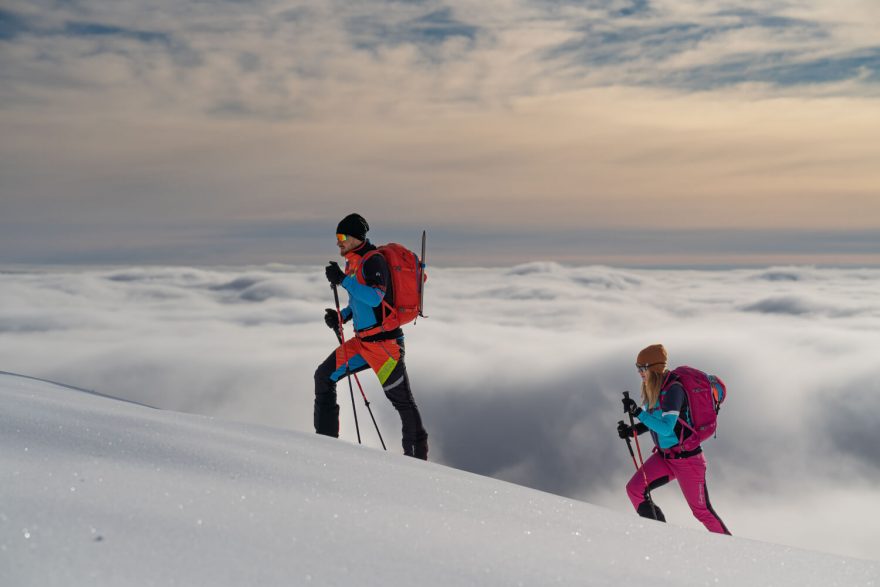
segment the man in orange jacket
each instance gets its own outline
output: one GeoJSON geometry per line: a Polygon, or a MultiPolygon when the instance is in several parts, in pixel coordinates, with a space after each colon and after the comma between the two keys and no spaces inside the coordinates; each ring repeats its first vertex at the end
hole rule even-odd
{"type": "MultiPolygon", "coordinates": [[[[339,432],[339,408],[336,397],[336,382],[348,373],[354,373],[370,368],[375,372],[386,395],[400,416],[402,424],[402,442],[404,454],[426,460],[428,450],[427,437],[420,414],[413,397],[404,361],[404,336],[401,327],[385,328],[388,316],[384,302],[393,307],[393,290],[387,262],[381,253],[367,255],[377,248],[365,237],[370,225],[359,214],[349,214],[337,226],[337,245],[346,262],[344,271],[334,262],[327,266],[325,273],[329,282],[343,287],[349,293],[349,305],[341,310],[343,323],[353,319],[355,336],[338,347],[315,371],[314,425],[317,433],[337,437],[339,432]]],[[[324,318],[329,328],[339,331],[339,317],[335,309],[328,308],[324,318]]]]}

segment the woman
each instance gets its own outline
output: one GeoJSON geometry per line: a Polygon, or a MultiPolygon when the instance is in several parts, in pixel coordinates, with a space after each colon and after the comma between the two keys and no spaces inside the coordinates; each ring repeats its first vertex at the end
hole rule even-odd
{"type": "Polygon", "coordinates": [[[656,446],[654,453],[637,471],[627,484],[627,493],[640,516],[665,521],[662,511],[651,501],[649,492],[676,478],[683,494],[694,515],[711,532],[731,534],[711,506],[706,486],[706,462],[700,446],[688,452],[674,449],[692,433],[688,426],[683,426],[679,418],[687,420],[687,395],[676,374],[667,369],[667,353],[662,344],[655,344],[644,349],[638,354],[636,365],[642,380],[642,407],[638,406],[635,401],[628,397],[623,400],[624,410],[641,422],[634,425],[619,424],[618,431],[622,439],[650,430],[656,446]]]}

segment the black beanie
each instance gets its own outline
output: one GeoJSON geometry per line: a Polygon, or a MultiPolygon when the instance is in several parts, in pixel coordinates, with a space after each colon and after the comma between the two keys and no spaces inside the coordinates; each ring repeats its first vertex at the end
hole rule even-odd
{"type": "Polygon", "coordinates": [[[366,234],[369,229],[369,226],[366,220],[358,214],[354,213],[348,215],[340,221],[336,229],[336,233],[351,236],[362,241],[366,241],[366,234]]]}

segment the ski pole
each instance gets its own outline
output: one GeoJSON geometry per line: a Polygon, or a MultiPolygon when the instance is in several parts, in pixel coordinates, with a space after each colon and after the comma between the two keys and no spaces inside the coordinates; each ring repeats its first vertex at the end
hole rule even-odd
{"type": "MultiPolygon", "coordinates": [[[[633,415],[627,411],[629,417],[630,425],[632,429],[634,439],[639,458],[639,462],[641,466],[636,468],[641,470],[645,483],[645,496],[650,506],[655,520],[657,519],[657,511],[650,492],[650,486],[644,466],[644,462],[643,460],[634,419],[633,415]]],[[[624,398],[629,399],[629,392],[624,390],[623,394],[624,398]]],[[[632,454],[632,450],[630,446],[630,451],[632,454]]]]}
{"type": "Polygon", "coordinates": [[[353,375],[368,411],[375,428],[381,444],[382,444],[383,450],[387,450],[385,443],[371,409],[370,404],[365,394],[362,386],[356,374],[353,373],[353,375]]]}
{"type": "MultiPolygon", "coordinates": [[[[636,448],[638,452],[639,463],[642,467],[644,464],[637,433],[635,429],[635,425],[634,418],[631,413],[628,413],[631,428],[633,429],[633,438],[635,441],[636,448]]],[[[623,394],[624,398],[629,399],[629,392],[624,390],[623,394]]]]}
{"type": "Polygon", "coordinates": [[[337,285],[335,283],[330,285],[333,291],[338,320],[338,328],[336,334],[343,352],[343,355],[346,367],[346,376],[350,390],[351,403],[353,411],[356,428],[358,443],[361,444],[361,438],[359,430],[359,426],[351,379],[350,365],[348,360],[343,331],[343,322],[341,314],[337,285]]]}
{"type": "MultiPolygon", "coordinates": [[[[630,454],[636,471],[638,471],[639,467],[636,461],[635,455],[632,446],[632,442],[630,437],[626,435],[625,440],[630,454]]],[[[618,422],[619,427],[625,426],[624,425],[623,419],[618,422]]]]}
{"type": "MultiPolygon", "coordinates": [[[[336,284],[332,284],[339,322],[339,329],[337,333],[343,352],[343,356],[346,366],[346,375],[349,381],[349,385],[352,399],[352,405],[354,410],[354,399],[351,381],[351,377],[353,376],[358,386],[366,407],[373,423],[383,449],[387,451],[387,448],[371,409],[370,404],[366,396],[362,386],[356,373],[351,372],[348,360],[347,351],[345,347],[345,339],[337,287],[336,284]]],[[[355,421],[358,432],[358,439],[360,444],[360,436],[357,419],[356,410],[355,411],[355,421]]]]}

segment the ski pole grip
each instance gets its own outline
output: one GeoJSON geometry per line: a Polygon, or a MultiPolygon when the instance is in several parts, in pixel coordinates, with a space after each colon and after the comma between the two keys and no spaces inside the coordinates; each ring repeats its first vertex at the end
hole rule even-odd
{"type": "Polygon", "coordinates": [[[340,309],[339,298],[338,292],[336,284],[331,284],[331,288],[333,292],[334,296],[335,303],[337,311],[341,310],[340,309]]]}
{"type": "MultiPolygon", "coordinates": [[[[630,424],[634,426],[634,418],[631,412],[628,412],[626,408],[626,403],[624,403],[624,410],[629,416],[630,424]]],[[[625,397],[624,402],[625,402],[630,399],[629,395],[629,391],[624,391],[623,393],[624,399],[625,397]]]]}
{"type": "Polygon", "coordinates": [[[337,338],[340,344],[344,343],[342,318],[341,314],[338,291],[336,284],[331,284],[331,288],[333,292],[336,309],[339,323],[337,328],[335,332],[337,338]]]}

